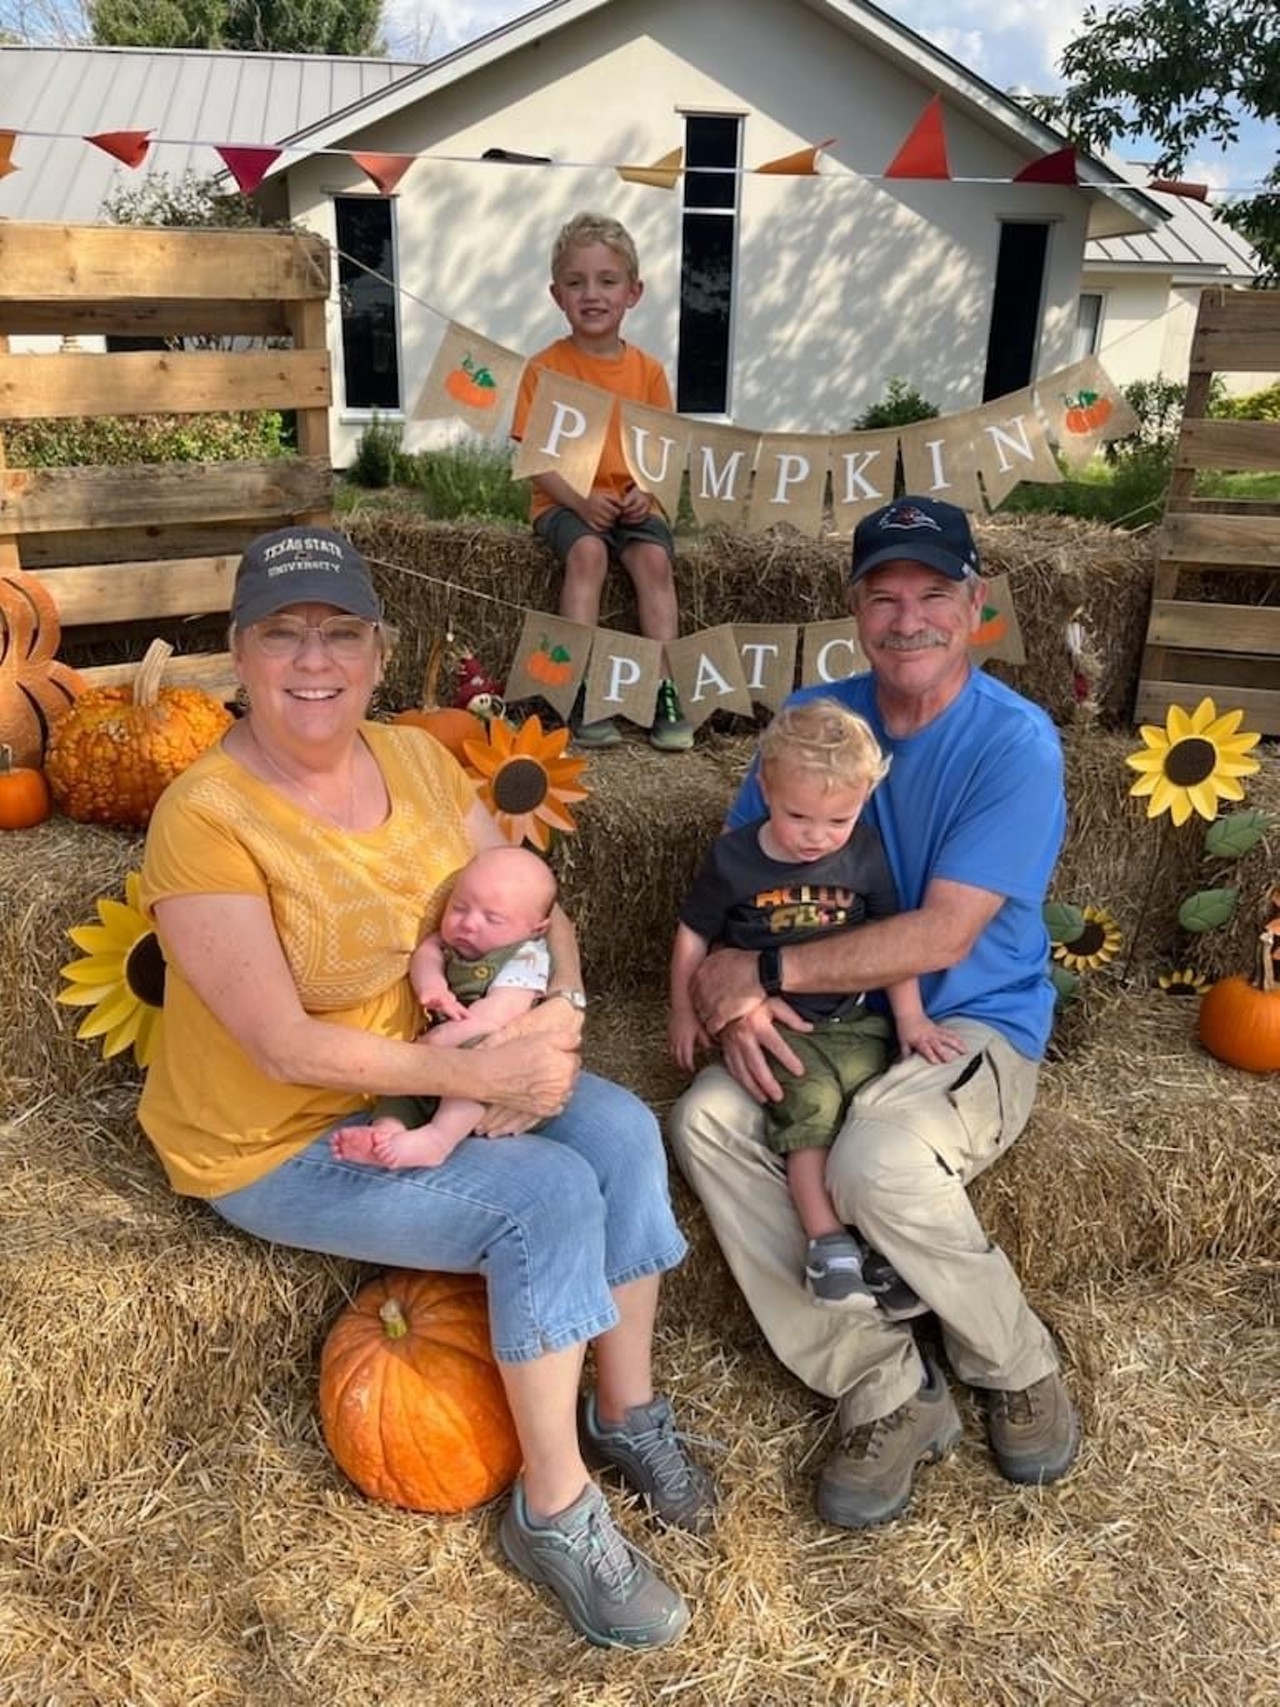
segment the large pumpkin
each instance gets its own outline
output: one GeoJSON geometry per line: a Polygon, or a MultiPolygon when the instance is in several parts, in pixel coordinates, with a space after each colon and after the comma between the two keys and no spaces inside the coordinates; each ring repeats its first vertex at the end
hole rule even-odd
{"type": "Polygon", "coordinates": [[[319,1401],[323,1435],[337,1463],[362,1492],[376,1499],[414,1510],[441,1513],[458,1512],[489,1501],[511,1484],[520,1468],[521,1452],[490,1345],[485,1285],[479,1277],[394,1270],[364,1286],[330,1329],[321,1354],[319,1401]]]}
{"type": "Polygon", "coordinates": [[[53,728],[44,768],[57,806],[72,819],[126,827],[144,827],[165,787],[224,732],[233,719],[224,706],[198,687],[160,686],[161,672],[172,650],[164,641],[153,641],[131,685],[87,690],[53,728]]]}
{"type": "Polygon", "coordinates": [[[84,680],[73,670],[53,657],[62,633],[55,601],[36,578],[20,571],[0,576],[0,740],[10,747],[14,765],[39,769],[42,764],[50,729],[84,689],[84,680]]]}
{"type": "MultiPolygon", "coordinates": [[[[1240,976],[1231,976],[1213,985],[1202,997],[1198,1018],[1198,1034],[1201,1042],[1210,1053],[1227,1064],[1255,1073],[1280,1072],[1280,986],[1277,982],[1277,960],[1280,956],[1280,917],[1275,917],[1265,926],[1260,936],[1259,973],[1257,982],[1251,982],[1240,976]]],[[[1280,901],[1280,888],[1273,893],[1273,902],[1280,901]]]]}

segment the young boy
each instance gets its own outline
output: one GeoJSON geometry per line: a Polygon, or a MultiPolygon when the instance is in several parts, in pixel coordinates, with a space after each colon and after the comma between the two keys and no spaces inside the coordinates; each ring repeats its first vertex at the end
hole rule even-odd
{"type": "MultiPolygon", "coordinates": [[[[780,711],[760,738],[759,779],[769,816],[720,835],[711,848],[681,908],[671,967],[670,1050],[679,1065],[692,1072],[696,1048],[708,1042],[691,1005],[690,979],[715,942],[767,951],[895,913],[899,904],[878,833],[859,819],[867,798],[889,767],[867,722],[830,699],[818,698],[780,711]]],[[[775,1066],[785,1098],[766,1107],[767,1141],[785,1159],[789,1188],[808,1241],[805,1276],[814,1303],[830,1307],[877,1303],[893,1318],[919,1313],[920,1301],[878,1253],[867,1252],[836,1214],[825,1180],[826,1157],[856,1087],[885,1069],[895,1026],[900,1049],[939,1063],[964,1052],[963,1041],[926,1018],[917,982],[913,977],[885,989],[895,1022],[867,1009],[861,996],[787,994],[785,1001],[807,1025],[788,1039],[806,1067],[802,1077],[775,1066]]]]}
{"type": "MultiPolygon", "coordinates": [[[[549,867],[531,849],[491,848],[476,855],[457,877],[438,932],[423,939],[411,958],[408,976],[425,1013],[441,1017],[423,1034],[422,1042],[435,1047],[460,1047],[479,1040],[528,1010],[546,992],[550,966],[544,936],[556,895],[556,881],[549,867]]],[[[339,1128],[330,1139],[333,1153],[340,1158],[390,1168],[439,1166],[474,1128],[483,1105],[466,1099],[386,1098],[379,1102],[370,1123],[339,1128]]]]}
{"type": "MultiPolygon", "coordinates": [[[[648,493],[634,485],[623,454],[619,408],[615,406],[591,493],[585,498],[554,472],[532,478],[531,520],[536,533],[547,542],[564,569],[559,614],[590,627],[598,625],[601,597],[611,557],[620,561],[635,586],[641,634],[664,643],[678,635],[678,607],[673,572],[673,539],[667,519],[648,493]]],[[[566,316],[570,332],[532,357],[522,379],[512,427],[513,438],[522,439],[541,369],[550,369],[630,401],[670,411],[674,404],[662,365],[619,335],[625,315],[640,300],[643,290],[635,244],[618,220],[581,212],[560,230],[552,249],[550,295],[566,316]]],[[[660,751],[683,751],[692,746],[693,731],[683,718],[673,681],[661,681],[650,741],[660,751]]],[[[585,723],[574,718],[574,736],[580,747],[601,748],[614,745],[622,738],[612,718],[585,723]]]]}

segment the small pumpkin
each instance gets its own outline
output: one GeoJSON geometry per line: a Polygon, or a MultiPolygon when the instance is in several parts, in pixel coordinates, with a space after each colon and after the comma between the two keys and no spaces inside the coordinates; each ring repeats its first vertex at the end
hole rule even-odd
{"type": "Polygon", "coordinates": [[[1198,1036],[1204,1047],[1219,1060],[1255,1074],[1280,1071],[1280,986],[1277,982],[1277,961],[1280,957],[1280,916],[1265,925],[1259,937],[1259,972],[1256,982],[1235,974],[1211,986],[1202,997],[1198,1018],[1198,1036]]]}
{"type": "Polygon", "coordinates": [[[21,829],[35,826],[49,817],[51,809],[51,795],[46,779],[38,769],[15,764],[11,745],[0,742],[0,829],[21,829]]]}
{"type": "Polygon", "coordinates": [[[150,645],[131,685],[87,690],[52,729],[45,767],[56,805],[72,819],[130,828],[145,826],[164,788],[219,737],[233,720],[226,708],[197,686],[161,686],[161,675],[173,648],[159,639],[150,645]]]}
{"type": "Polygon", "coordinates": [[[490,1345],[485,1283],[478,1276],[392,1270],[364,1286],[333,1324],[321,1352],[319,1402],[322,1431],[336,1462],[361,1491],[375,1499],[413,1510],[442,1513],[463,1511],[492,1499],[513,1482],[521,1464],[521,1451],[490,1345]]]}
{"type": "Polygon", "coordinates": [[[43,761],[50,728],[62,716],[86,686],[78,673],[54,657],[62,632],[55,600],[35,577],[20,571],[0,576],[0,740],[9,745],[19,767],[39,767],[43,761]]]}

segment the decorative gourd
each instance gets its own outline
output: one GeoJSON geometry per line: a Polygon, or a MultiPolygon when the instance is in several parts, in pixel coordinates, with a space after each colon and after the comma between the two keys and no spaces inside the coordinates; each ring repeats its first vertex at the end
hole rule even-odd
{"type": "Polygon", "coordinates": [[[485,724],[474,713],[455,706],[441,706],[437,700],[438,678],[444,643],[438,639],[430,649],[425,672],[421,707],[401,711],[393,717],[392,722],[425,729],[461,763],[466,764],[464,745],[465,741],[484,738],[485,724]]]}
{"type": "Polygon", "coordinates": [[[53,657],[62,634],[55,600],[35,577],[19,571],[0,576],[0,739],[12,749],[14,762],[20,767],[41,767],[50,730],[84,689],[84,681],[73,669],[53,657]]]}
{"type": "Polygon", "coordinates": [[[14,763],[12,748],[6,743],[0,743],[0,829],[18,829],[31,827],[47,820],[51,810],[51,798],[48,785],[40,770],[14,763]]]}
{"type": "Polygon", "coordinates": [[[1236,974],[1213,985],[1202,997],[1198,1019],[1198,1035],[1205,1048],[1218,1059],[1230,1065],[1255,1073],[1280,1072],[1280,986],[1277,982],[1277,961],[1280,957],[1280,916],[1265,925],[1259,938],[1259,977],[1254,983],[1236,974]]]}
{"type": "Polygon", "coordinates": [[[485,1283],[477,1276],[393,1270],[364,1286],[332,1326],[321,1353],[319,1403],[323,1435],[338,1465],[366,1496],[409,1509],[442,1513],[463,1511],[492,1499],[514,1481],[522,1455],[490,1345],[485,1283]]]}
{"type": "Polygon", "coordinates": [[[227,709],[197,686],[160,686],[161,673],[173,649],[166,642],[153,640],[131,685],[87,690],[52,730],[45,768],[56,805],[74,820],[126,827],[144,827],[165,787],[216,740],[233,721],[227,709]]]}

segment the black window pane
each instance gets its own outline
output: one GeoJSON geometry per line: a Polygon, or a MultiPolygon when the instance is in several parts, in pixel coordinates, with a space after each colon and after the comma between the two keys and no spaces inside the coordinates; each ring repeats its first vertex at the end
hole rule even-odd
{"type": "Polygon", "coordinates": [[[683,224],[677,410],[692,413],[723,413],[727,405],[730,315],[732,296],[734,221],[721,215],[686,213],[683,224]]]}
{"type": "Polygon", "coordinates": [[[395,271],[391,202],[381,198],[353,197],[335,200],[344,376],[347,407],[399,409],[401,403],[397,345],[395,271]]]}
{"type": "Polygon", "coordinates": [[[736,168],[738,163],[739,118],[689,117],[686,122],[687,170],[684,182],[684,199],[686,208],[734,208],[737,204],[737,180],[734,171],[698,172],[697,167],[736,168]]]}
{"type": "Polygon", "coordinates": [[[1000,397],[1025,387],[1033,375],[1039,326],[1049,226],[1039,223],[1006,222],[1001,227],[982,401],[1000,397]]]}

